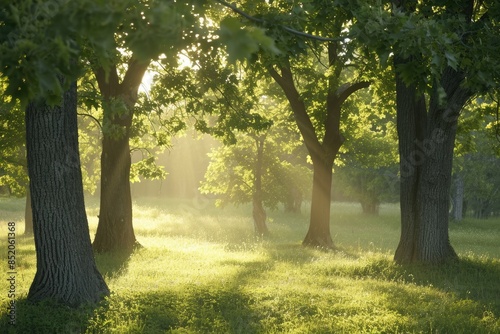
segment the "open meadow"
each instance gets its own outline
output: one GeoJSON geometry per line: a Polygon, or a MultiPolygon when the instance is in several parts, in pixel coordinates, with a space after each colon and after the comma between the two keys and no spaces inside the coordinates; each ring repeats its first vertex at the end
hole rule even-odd
{"type": "MultiPolygon", "coordinates": [[[[402,266],[394,264],[392,257],[399,239],[399,209],[397,204],[382,204],[379,217],[363,215],[358,204],[333,203],[331,231],[337,250],[325,251],[301,247],[301,242],[307,230],[308,218],[307,207],[301,215],[286,214],[280,211],[268,212],[268,225],[272,235],[268,240],[257,240],[254,235],[250,206],[217,208],[208,200],[137,199],[134,203],[134,224],[137,238],[143,247],[137,250],[129,258],[118,255],[96,255],[98,266],[112,291],[112,295],[95,307],[85,307],[75,310],[46,303],[35,305],[26,304],[25,299],[36,270],[34,240],[23,236],[24,199],[0,198],[0,223],[1,259],[0,300],[1,304],[0,333],[500,333],[500,219],[479,220],[467,219],[460,223],[451,223],[450,234],[452,244],[460,257],[460,262],[441,266],[402,266]],[[17,222],[16,326],[9,325],[7,315],[7,221],[17,222]]],[[[89,222],[93,238],[97,224],[98,201],[87,199],[89,222]]]]}

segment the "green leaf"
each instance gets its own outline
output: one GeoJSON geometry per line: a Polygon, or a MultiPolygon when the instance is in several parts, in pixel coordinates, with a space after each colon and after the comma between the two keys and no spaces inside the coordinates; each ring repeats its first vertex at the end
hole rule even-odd
{"type": "Polygon", "coordinates": [[[445,51],[445,58],[446,56],[448,66],[452,67],[455,70],[457,70],[458,62],[456,55],[448,51],[445,51]]]}
{"type": "Polygon", "coordinates": [[[251,58],[252,55],[256,53],[261,49],[274,54],[280,53],[279,49],[276,46],[273,39],[266,35],[263,29],[255,27],[246,28],[236,18],[228,17],[221,21],[219,33],[221,42],[226,46],[228,54],[228,58],[231,63],[251,58]]]}

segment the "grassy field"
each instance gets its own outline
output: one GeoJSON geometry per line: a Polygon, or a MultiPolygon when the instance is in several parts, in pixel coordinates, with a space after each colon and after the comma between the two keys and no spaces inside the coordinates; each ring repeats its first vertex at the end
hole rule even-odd
{"type": "MultiPolygon", "coordinates": [[[[271,239],[263,241],[254,239],[250,207],[215,209],[211,202],[145,199],[134,202],[135,228],[138,240],[144,247],[128,258],[109,255],[97,256],[98,265],[113,294],[97,306],[73,310],[51,304],[31,305],[25,299],[36,269],[33,239],[18,236],[17,323],[15,327],[7,324],[6,307],[8,285],[6,256],[2,255],[1,271],[5,277],[0,280],[0,333],[309,333],[500,333],[500,219],[483,221],[468,219],[450,227],[451,240],[462,261],[443,266],[398,266],[391,259],[399,239],[399,213],[397,205],[382,205],[379,217],[364,216],[358,204],[336,203],[332,209],[332,233],[337,250],[328,252],[300,247],[307,228],[307,215],[290,215],[279,212],[269,212],[271,239]]],[[[23,229],[23,200],[0,199],[0,253],[6,254],[6,221],[16,221],[20,233],[23,229]]],[[[93,236],[97,223],[97,202],[88,200],[88,216],[93,236]]]]}

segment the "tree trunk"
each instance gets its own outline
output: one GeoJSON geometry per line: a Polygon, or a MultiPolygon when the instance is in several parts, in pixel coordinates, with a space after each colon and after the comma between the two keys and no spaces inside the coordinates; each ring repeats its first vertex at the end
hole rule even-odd
{"type": "Polygon", "coordinates": [[[310,221],[309,228],[305,238],[303,241],[303,245],[308,246],[319,247],[329,249],[334,247],[331,236],[330,227],[331,190],[332,176],[333,159],[329,159],[328,161],[313,161],[313,184],[311,204],[310,221]]]}
{"type": "Polygon", "coordinates": [[[118,252],[130,254],[136,246],[140,246],[136,239],[133,227],[132,214],[132,205],[130,187],[130,175],[131,161],[129,141],[134,108],[137,98],[138,89],[149,63],[150,62],[142,62],[133,58],[128,62],[128,67],[122,82],[120,84],[117,68],[112,66],[108,73],[102,68],[98,69],[95,73],[101,94],[104,100],[104,113],[103,128],[107,130],[103,134],[101,161],[101,193],[99,220],[93,246],[95,252],[118,252]]]}
{"type": "Polygon", "coordinates": [[[442,141],[437,138],[434,142],[436,146],[434,152],[429,154],[423,165],[419,188],[420,216],[421,224],[418,236],[415,256],[418,261],[428,263],[439,263],[458,258],[450,243],[448,231],[449,223],[449,202],[451,182],[453,152],[456,129],[456,119],[454,123],[447,126],[443,124],[438,124],[434,130],[443,134],[444,137],[442,141]]]}
{"type": "Polygon", "coordinates": [[[31,197],[31,193],[28,184],[28,187],[26,191],[25,214],[25,228],[24,235],[28,236],[32,236],[33,234],[33,217],[32,210],[31,197]]]}
{"type": "Polygon", "coordinates": [[[28,300],[36,302],[47,299],[55,300],[69,306],[76,306],[86,303],[96,303],[104,295],[110,294],[108,288],[97,268],[93,257],[85,208],[78,145],[76,90],[76,83],[73,83],[63,97],[61,107],[52,107],[43,102],[29,104],[26,110],[26,123],[28,166],[32,201],[34,228],[34,236],[37,260],[37,271],[28,294],[28,300]]]}
{"type": "Polygon", "coordinates": [[[379,213],[379,207],[380,203],[379,203],[378,199],[371,197],[370,198],[366,198],[361,200],[360,202],[362,209],[363,214],[372,215],[378,215],[379,213]]]}
{"type": "Polygon", "coordinates": [[[258,196],[254,196],[252,201],[253,205],[253,211],[252,211],[256,236],[261,237],[265,237],[269,235],[269,231],[266,224],[266,217],[267,217],[266,213],[262,204],[262,201],[258,199],[258,196]]]}
{"type": "Polygon", "coordinates": [[[300,214],[301,212],[301,208],[303,200],[301,190],[296,187],[292,185],[289,186],[286,198],[286,202],[284,204],[284,208],[285,212],[290,213],[300,214]]]}
{"type": "MultiPolygon", "coordinates": [[[[429,111],[427,114],[423,96],[418,96],[416,87],[405,85],[396,73],[397,107],[401,184],[400,202],[401,210],[401,238],[395,254],[395,260],[400,263],[422,262],[427,263],[441,263],[458,257],[449,242],[448,230],[449,220],[449,196],[450,192],[453,152],[458,114],[470,96],[469,92],[460,87],[463,78],[460,73],[447,69],[442,77],[441,83],[448,95],[444,106],[439,103],[437,88],[431,94],[429,111]]],[[[405,60],[395,57],[396,66],[405,60]]]]}
{"type": "Polygon", "coordinates": [[[264,137],[259,138],[255,138],[257,153],[254,169],[254,181],[252,198],[253,212],[252,210],[254,222],[255,232],[258,237],[265,237],[269,235],[269,231],[266,224],[266,213],[263,206],[262,176],[263,164],[264,142],[264,137]]]}
{"type": "Polygon", "coordinates": [[[132,205],[130,185],[130,176],[131,160],[128,135],[117,138],[110,137],[109,135],[103,135],[103,141],[101,159],[101,188],[99,221],[93,245],[94,250],[98,252],[122,252],[130,254],[136,245],[136,239],[133,227],[132,216],[132,205]]]}
{"type": "MultiPolygon", "coordinates": [[[[400,241],[395,256],[396,261],[404,263],[412,262],[414,258],[414,248],[416,236],[420,223],[419,217],[417,213],[417,192],[420,174],[420,167],[422,163],[422,153],[415,145],[415,141],[422,141],[424,132],[426,112],[425,99],[423,95],[417,97],[417,90],[415,86],[407,86],[400,77],[396,73],[396,96],[398,141],[400,161],[400,200],[401,232],[400,241]]],[[[396,67],[405,61],[395,57],[394,62],[396,67]]]]}

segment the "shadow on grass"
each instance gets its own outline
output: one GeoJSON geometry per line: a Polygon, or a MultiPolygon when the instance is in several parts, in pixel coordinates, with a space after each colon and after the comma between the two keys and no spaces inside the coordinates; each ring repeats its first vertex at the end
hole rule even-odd
{"type": "Polygon", "coordinates": [[[357,253],[353,252],[346,248],[334,246],[334,247],[330,249],[318,247],[305,246],[300,243],[268,243],[263,247],[274,263],[275,262],[284,262],[301,266],[301,265],[308,264],[328,254],[341,256],[348,259],[355,260],[361,256],[357,253]]]}
{"type": "MultiPolygon", "coordinates": [[[[0,321],[0,333],[32,333],[36,334],[57,333],[83,333],[88,326],[94,310],[93,306],[84,306],[74,309],[51,302],[31,303],[24,298],[16,301],[15,308],[15,324],[11,324],[11,317],[7,314],[2,314],[0,321]]],[[[5,310],[8,306],[3,304],[1,309],[5,310]]]]}
{"type": "Polygon", "coordinates": [[[500,264],[498,259],[486,258],[463,258],[459,261],[437,266],[417,264],[409,265],[399,265],[387,258],[372,259],[367,265],[358,266],[329,273],[361,279],[373,279],[391,282],[399,282],[407,284],[414,284],[418,286],[436,288],[446,293],[450,293],[462,300],[473,300],[493,310],[496,315],[500,314],[500,286],[499,282],[500,272],[500,264]]]}
{"type": "Polygon", "coordinates": [[[188,286],[180,290],[156,291],[142,294],[124,293],[113,295],[103,303],[95,312],[86,330],[90,333],[163,333],[167,332],[174,333],[258,333],[263,331],[259,323],[263,316],[252,311],[252,298],[238,290],[231,290],[216,286],[188,286]]]}
{"type": "Polygon", "coordinates": [[[409,267],[408,270],[415,278],[415,282],[420,285],[427,285],[431,284],[443,291],[455,293],[459,299],[471,299],[485,305],[490,305],[494,307],[496,315],[500,314],[500,286],[499,282],[500,274],[500,261],[493,259],[477,259],[465,258],[455,263],[451,263],[443,266],[423,267],[409,267]]]}
{"type": "Polygon", "coordinates": [[[173,333],[263,333],[265,329],[263,323],[270,317],[277,319],[281,317],[278,310],[271,310],[261,307],[259,300],[251,291],[246,291],[245,287],[250,286],[257,281],[261,280],[263,286],[266,286],[265,275],[269,272],[275,270],[275,265],[280,261],[299,263],[308,263],[315,252],[299,245],[288,245],[275,249],[269,244],[269,255],[260,260],[246,262],[234,260],[222,261],[219,265],[237,267],[236,272],[222,282],[214,281],[204,284],[183,284],[141,294],[125,290],[120,290],[110,296],[95,313],[87,331],[93,333],[123,332],[158,333],[168,332],[173,333]]]}
{"type": "Polygon", "coordinates": [[[126,253],[96,253],[95,258],[96,264],[100,273],[106,278],[115,278],[120,276],[126,274],[129,262],[131,258],[134,253],[130,254],[126,253]]]}
{"type": "Polygon", "coordinates": [[[500,274],[500,267],[498,261],[480,260],[462,259],[458,262],[439,266],[429,266],[417,265],[396,267],[399,278],[413,284],[437,290],[446,294],[436,296],[432,290],[424,295],[419,291],[409,288],[409,284],[401,285],[379,285],[373,288],[387,297],[389,307],[404,315],[409,316],[423,328],[431,322],[433,331],[445,333],[490,333],[497,332],[500,326],[500,321],[498,317],[500,313],[500,285],[498,281],[500,274]]]}

